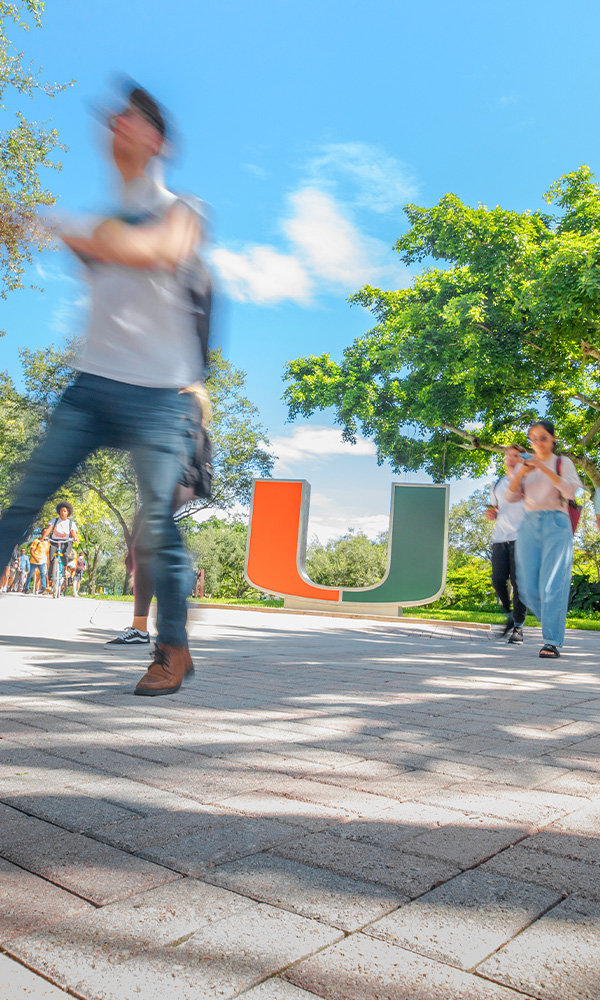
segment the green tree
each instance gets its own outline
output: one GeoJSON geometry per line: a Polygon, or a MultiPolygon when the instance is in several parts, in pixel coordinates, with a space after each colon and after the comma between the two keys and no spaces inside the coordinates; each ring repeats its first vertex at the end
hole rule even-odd
{"type": "Polygon", "coordinates": [[[449,552],[449,566],[453,568],[466,563],[475,558],[487,560],[491,558],[492,536],[494,524],[485,518],[485,511],[490,503],[489,489],[481,489],[475,491],[466,499],[452,505],[450,509],[448,538],[449,552]]]}
{"type": "Polygon", "coordinates": [[[29,0],[13,3],[0,0],[0,107],[6,118],[9,104],[14,107],[12,123],[0,132],[0,296],[5,298],[7,291],[21,287],[25,264],[32,262],[32,251],[48,245],[48,236],[35,220],[38,207],[52,205],[56,200],[40,179],[40,171],[47,168],[60,169],[60,164],[53,159],[54,151],[66,148],[60,143],[57,131],[45,122],[30,121],[19,106],[22,98],[31,99],[41,94],[52,98],[65,87],[55,84],[45,83],[25,60],[24,53],[15,48],[8,37],[8,31],[14,28],[17,34],[28,31],[31,25],[40,28],[44,5],[42,0],[29,0]]]}
{"type": "Polygon", "coordinates": [[[355,532],[350,529],[346,535],[322,545],[315,539],[308,545],[306,563],[307,572],[312,582],[329,586],[356,587],[368,586],[381,580],[385,574],[387,566],[387,533],[380,534],[376,540],[372,541],[362,532],[355,532]]]}
{"type": "Polygon", "coordinates": [[[244,575],[247,535],[247,525],[240,521],[229,522],[214,517],[199,525],[189,521],[185,533],[186,544],[192,556],[195,568],[205,570],[205,593],[215,597],[233,597],[240,598],[253,591],[244,575]]]}
{"type": "Polygon", "coordinates": [[[585,501],[582,506],[582,510],[577,532],[575,538],[574,563],[574,572],[584,574],[595,582],[600,582],[600,535],[598,531],[595,512],[592,503],[585,501]]]}
{"type": "Polygon", "coordinates": [[[437,483],[452,476],[483,475],[502,446],[515,438],[522,440],[532,419],[541,413],[554,421],[564,449],[595,489],[600,483],[600,189],[587,166],[561,178],[545,196],[559,211],[555,214],[469,207],[450,193],[431,209],[410,205],[405,208],[410,227],[395,246],[405,265],[431,264],[405,289],[390,292],[366,286],[349,300],[372,310],[377,325],[347,348],[340,363],[325,355],[296,359],[287,366],[285,395],[291,417],[332,406],[346,440],[353,440],[359,428],[376,442],[379,461],[389,460],[395,471],[425,469],[437,483]]]}

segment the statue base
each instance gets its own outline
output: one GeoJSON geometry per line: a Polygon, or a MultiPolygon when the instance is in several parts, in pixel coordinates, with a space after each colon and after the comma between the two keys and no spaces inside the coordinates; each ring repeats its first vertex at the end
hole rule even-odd
{"type": "Polygon", "coordinates": [[[296,597],[284,597],[284,609],[294,610],[315,611],[334,614],[339,614],[396,618],[403,616],[403,606],[388,603],[383,604],[328,601],[321,601],[296,597]]]}

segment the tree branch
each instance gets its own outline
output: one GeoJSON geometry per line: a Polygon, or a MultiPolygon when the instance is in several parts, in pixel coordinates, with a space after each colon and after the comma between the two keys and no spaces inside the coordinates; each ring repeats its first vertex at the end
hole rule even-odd
{"type": "Polygon", "coordinates": [[[595,490],[600,488],[600,472],[594,463],[585,456],[577,455],[571,452],[560,452],[573,460],[574,465],[580,470],[583,471],[588,478],[592,483],[595,490]]]}
{"type": "MultiPolygon", "coordinates": [[[[588,397],[582,394],[574,394],[569,398],[575,399],[581,402],[585,405],[596,410],[600,410],[600,403],[596,401],[592,400],[588,397]]],[[[565,395],[569,395],[567,392],[565,395]]]]}
{"type": "Polygon", "coordinates": [[[440,424],[441,429],[451,432],[464,439],[469,443],[457,446],[466,450],[482,450],[493,453],[504,454],[504,446],[500,445],[492,445],[482,442],[478,436],[474,434],[447,424],[440,424]]]}
{"type": "Polygon", "coordinates": [[[594,348],[588,343],[582,340],[581,343],[582,350],[584,357],[590,357],[600,361],[600,350],[594,348]]]}
{"type": "Polygon", "coordinates": [[[580,447],[585,448],[589,443],[596,435],[600,430],[600,415],[594,423],[588,432],[580,439],[579,443],[580,447]]]}
{"type": "Polygon", "coordinates": [[[93,483],[89,481],[85,482],[82,478],[82,482],[90,489],[94,491],[116,516],[121,526],[128,551],[131,544],[131,534],[126,522],[122,514],[105,493],[93,483]]]}

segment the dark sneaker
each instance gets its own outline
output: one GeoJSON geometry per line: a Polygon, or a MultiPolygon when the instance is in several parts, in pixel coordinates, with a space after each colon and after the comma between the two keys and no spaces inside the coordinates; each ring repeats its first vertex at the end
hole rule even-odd
{"type": "Polygon", "coordinates": [[[515,626],[508,640],[509,643],[517,644],[518,643],[523,643],[524,639],[523,634],[523,628],[519,626],[515,626]]]}
{"type": "Polygon", "coordinates": [[[113,639],[108,641],[105,645],[138,645],[150,643],[150,636],[148,631],[144,632],[137,629],[129,625],[125,630],[113,639]]]}
{"type": "Polygon", "coordinates": [[[498,634],[500,637],[504,637],[510,632],[514,629],[514,621],[511,615],[506,620],[504,626],[500,630],[498,634]]]}

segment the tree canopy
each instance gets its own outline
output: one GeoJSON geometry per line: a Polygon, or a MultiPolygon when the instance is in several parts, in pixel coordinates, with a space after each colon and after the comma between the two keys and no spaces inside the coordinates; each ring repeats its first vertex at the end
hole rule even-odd
{"type": "Polygon", "coordinates": [[[27,0],[15,3],[0,0],[0,107],[6,119],[10,107],[13,122],[0,131],[0,296],[5,298],[7,291],[23,286],[21,280],[26,264],[32,261],[32,249],[42,249],[50,243],[45,232],[36,222],[36,211],[39,207],[53,205],[55,198],[42,182],[40,172],[47,168],[60,169],[60,164],[54,160],[54,152],[64,148],[60,142],[57,131],[46,122],[30,121],[20,107],[22,98],[34,98],[38,93],[53,98],[64,86],[42,82],[39,72],[25,62],[24,53],[15,48],[7,34],[13,28],[18,35],[29,30],[30,25],[40,28],[44,5],[42,0],[27,0]]]}
{"type": "Polygon", "coordinates": [[[516,437],[523,442],[530,422],[540,415],[554,421],[563,452],[569,455],[594,488],[600,487],[600,188],[589,168],[583,166],[554,183],[544,198],[557,212],[518,212],[503,208],[469,207],[449,193],[433,209],[409,205],[404,209],[410,225],[395,247],[406,266],[426,264],[408,288],[388,291],[366,286],[349,300],[372,311],[377,325],[347,348],[338,363],[327,354],[296,359],[287,365],[285,397],[291,418],[333,406],[345,439],[353,441],[359,428],[376,442],[379,461],[389,460],[395,471],[424,469],[437,482],[453,476],[486,474],[495,454],[516,437]]]}

